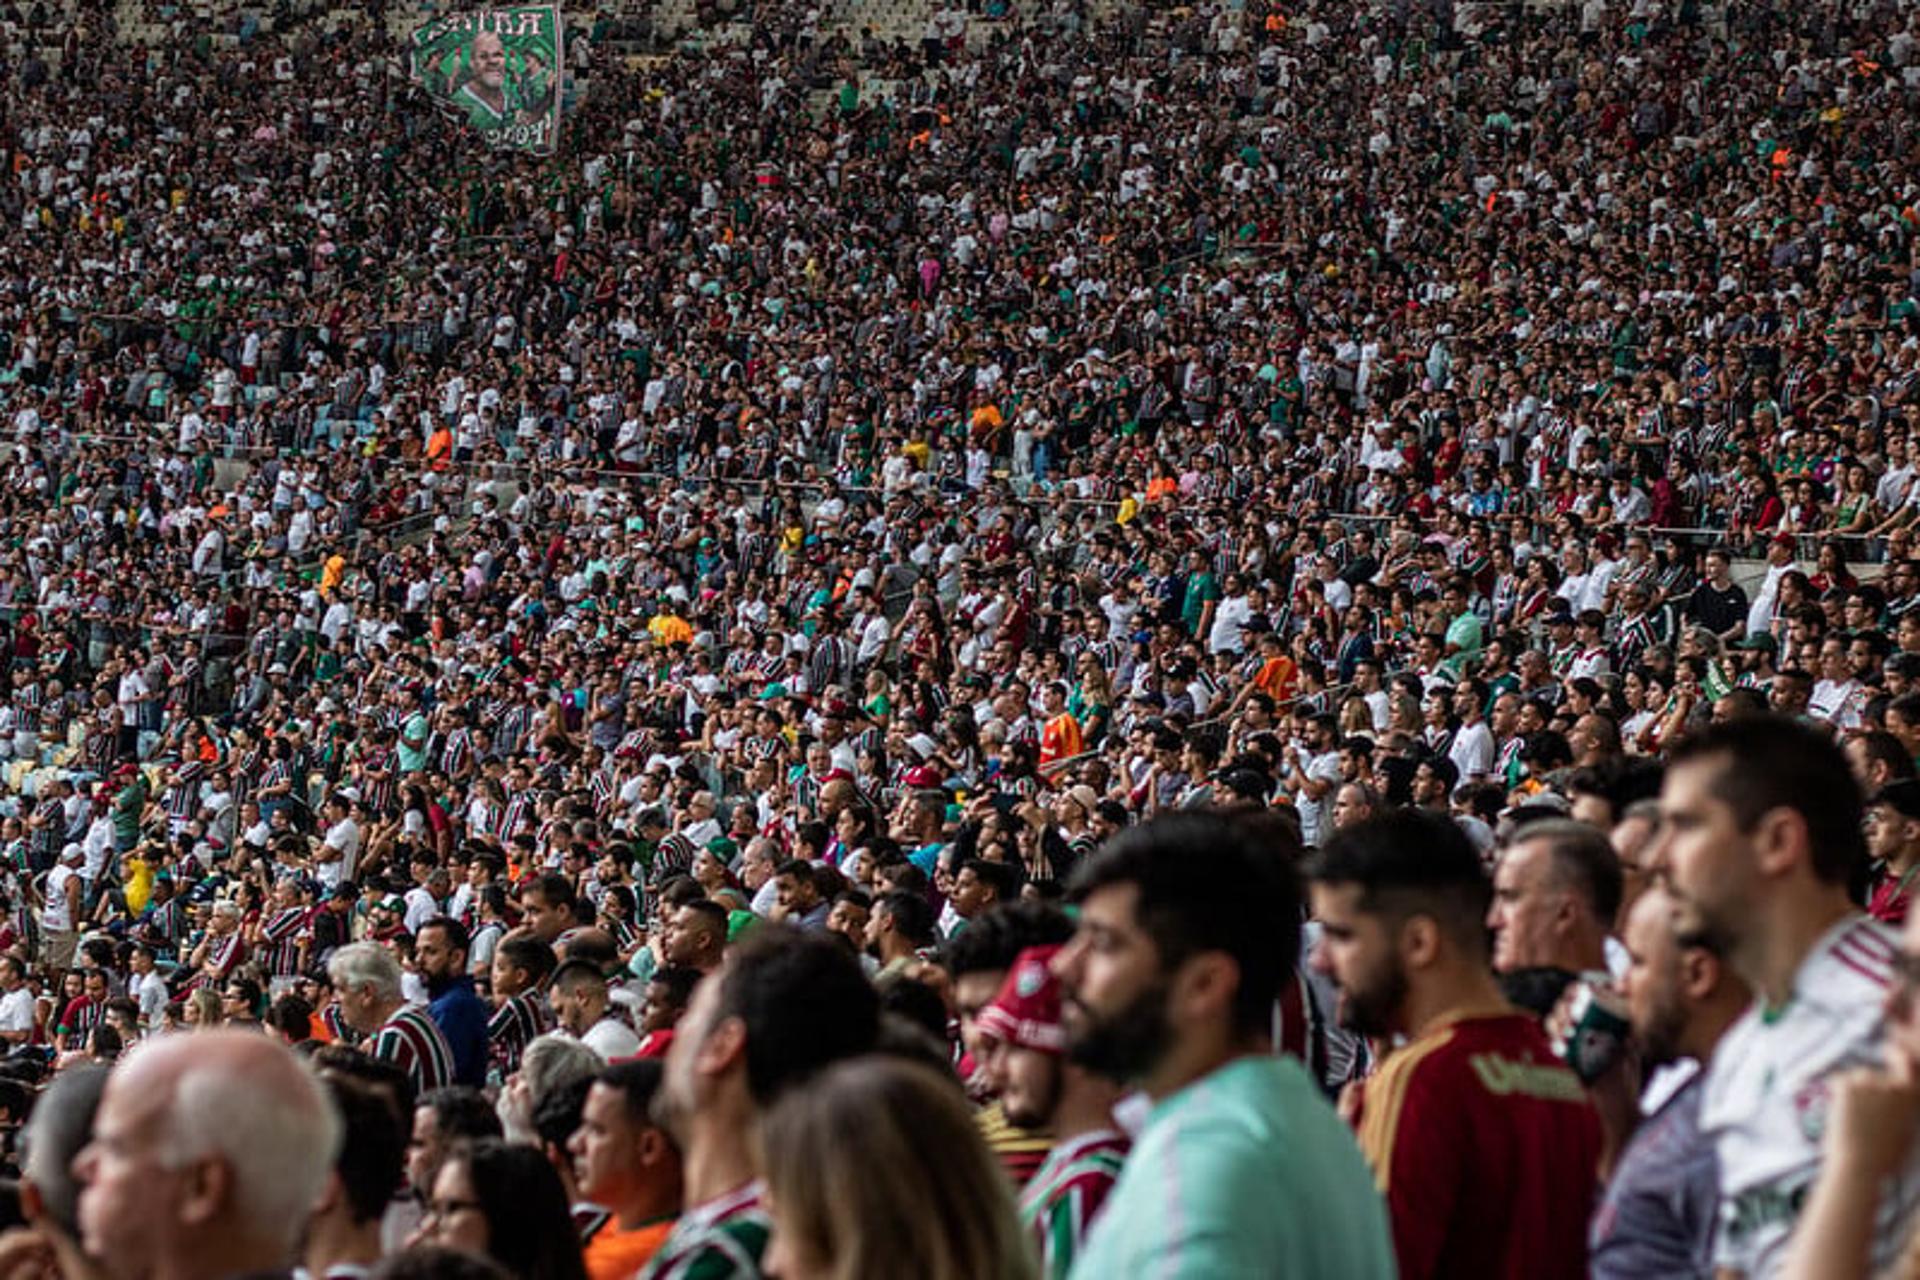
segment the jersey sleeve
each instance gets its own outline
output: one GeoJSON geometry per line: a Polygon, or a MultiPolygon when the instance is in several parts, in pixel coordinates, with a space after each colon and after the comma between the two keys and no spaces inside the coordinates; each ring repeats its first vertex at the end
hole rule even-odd
{"type": "Polygon", "coordinates": [[[1470,1143],[1464,1128],[1471,1123],[1459,1098],[1448,1098],[1442,1085],[1444,1073],[1432,1065],[1410,1062],[1366,1088],[1361,1143],[1386,1201],[1401,1280],[1424,1280],[1435,1276],[1453,1212],[1459,1173],[1453,1166],[1470,1143]]]}

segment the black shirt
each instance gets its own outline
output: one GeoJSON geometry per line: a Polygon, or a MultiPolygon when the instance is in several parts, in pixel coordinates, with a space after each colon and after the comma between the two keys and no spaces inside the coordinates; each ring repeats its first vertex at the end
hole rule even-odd
{"type": "Polygon", "coordinates": [[[1749,603],[1747,593],[1736,584],[1730,583],[1724,591],[1715,587],[1711,582],[1703,581],[1695,590],[1687,611],[1689,617],[1717,634],[1726,633],[1738,624],[1744,624],[1748,611],[1749,603]]]}

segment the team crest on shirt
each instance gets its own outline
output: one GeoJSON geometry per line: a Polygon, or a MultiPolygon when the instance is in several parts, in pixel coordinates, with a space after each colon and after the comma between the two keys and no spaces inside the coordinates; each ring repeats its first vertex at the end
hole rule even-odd
{"type": "Polygon", "coordinates": [[[1021,998],[1031,998],[1041,990],[1046,976],[1045,966],[1037,963],[1031,963],[1022,967],[1016,979],[1016,991],[1021,998]]]}
{"type": "Polygon", "coordinates": [[[1815,1079],[1802,1086],[1792,1098],[1797,1123],[1804,1137],[1811,1143],[1820,1143],[1825,1128],[1830,1102],[1830,1091],[1826,1079],[1815,1079]]]}

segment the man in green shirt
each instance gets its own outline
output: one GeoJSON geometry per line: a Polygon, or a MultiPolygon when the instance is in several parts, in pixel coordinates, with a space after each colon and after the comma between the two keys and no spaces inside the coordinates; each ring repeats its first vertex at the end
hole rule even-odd
{"type": "Polygon", "coordinates": [[[1213,813],[1180,813],[1129,830],[1111,840],[1075,879],[1081,911],[1076,937],[1053,961],[1064,988],[1068,1054],[1088,1068],[1140,1086],[1154,1104],[1129,1158],[1070,1275],[1087,1280],[1123,1277],[1327,1277],[1342,1280],[1387,1280],[1396,1270],[1385,1210],[1354,1140],[1298,1060],[1275,1055],[1271,1037],[1276,1001],[1294,976],[1299,947],[1300,892],[1286,874],[1289,858],[1269,829],[1213,813]]]}
{"type": "Polygon", "coordinates": [[[1468,607],[1472,585],[1470,580],[1460,577],[1447,582],[1442,598],[1442,604],[1450,620],[1445,635],[1445,665],[1457,680],[1478,657],[1483,646],[1483,628],[1480,618],[1468,607]]]}

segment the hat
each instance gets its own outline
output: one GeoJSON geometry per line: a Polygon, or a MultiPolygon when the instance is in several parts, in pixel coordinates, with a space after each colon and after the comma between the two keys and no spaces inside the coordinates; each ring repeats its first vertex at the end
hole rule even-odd
{"type": "Polygon", "coordinates": [[[1893,809],[1905,818],[1920,820],[1920,780],[1902,779],[1887,784],[1876,792],[1869,800],[1869,807],[1884,805],[1893,809]]]}
{"type": "Polygon", "coordinates": [[[1742,651],[1763,651],[1771,653],[1777,653],[1779,646],[1774,636],[1766,632],[1755,632],[1730,645],[1733,650],[1742,651]]]}
{"type": "Polygon", "coordinates": [[[1069,787],[1065,793],[1066,797],[1076,803],[1091,817],[1099,801],[1098,795],[1093,788],[1084,784],[1069,787]]]}
{"type": "Polygon", "coordinates": [[[85,857],[84,847],[78,843],[68,843],[63,848],[60,857],[61,863],[83,861],[85,857]]]}
{"type": "Polygon", "coordinates": [[[902,777],[903,784],[911,788],[931,788],[940,786],[942,780],[938,771],[929,767],[922,765],[906,770],[902,777]]]}
{"type": "Polygon", "coordinates": [[[1054,1054],[1063,1053],[1065,1044],[1060,983],[1050,970],[1050,961],[1061,948],[1057,945],[1028,948],[1020,953],[992,1001],[978,1013],[975,1024],[979,1031],[1013,1046],[1054,1054]]]}
{"type": "Polygon", "coordinates": [[[930,759],[938,750],[938,745],[932,737],[924,733],[920,733],[909,736],[906,741],[906,746],[922,761],[930,759]]]}
{"type": "Polygon", "coordinates": [[[758,923],[758,918],[751,910],[735,910],[728,913],[727,922],[727,939],[729,943],[735,941],[758,923]]]}

